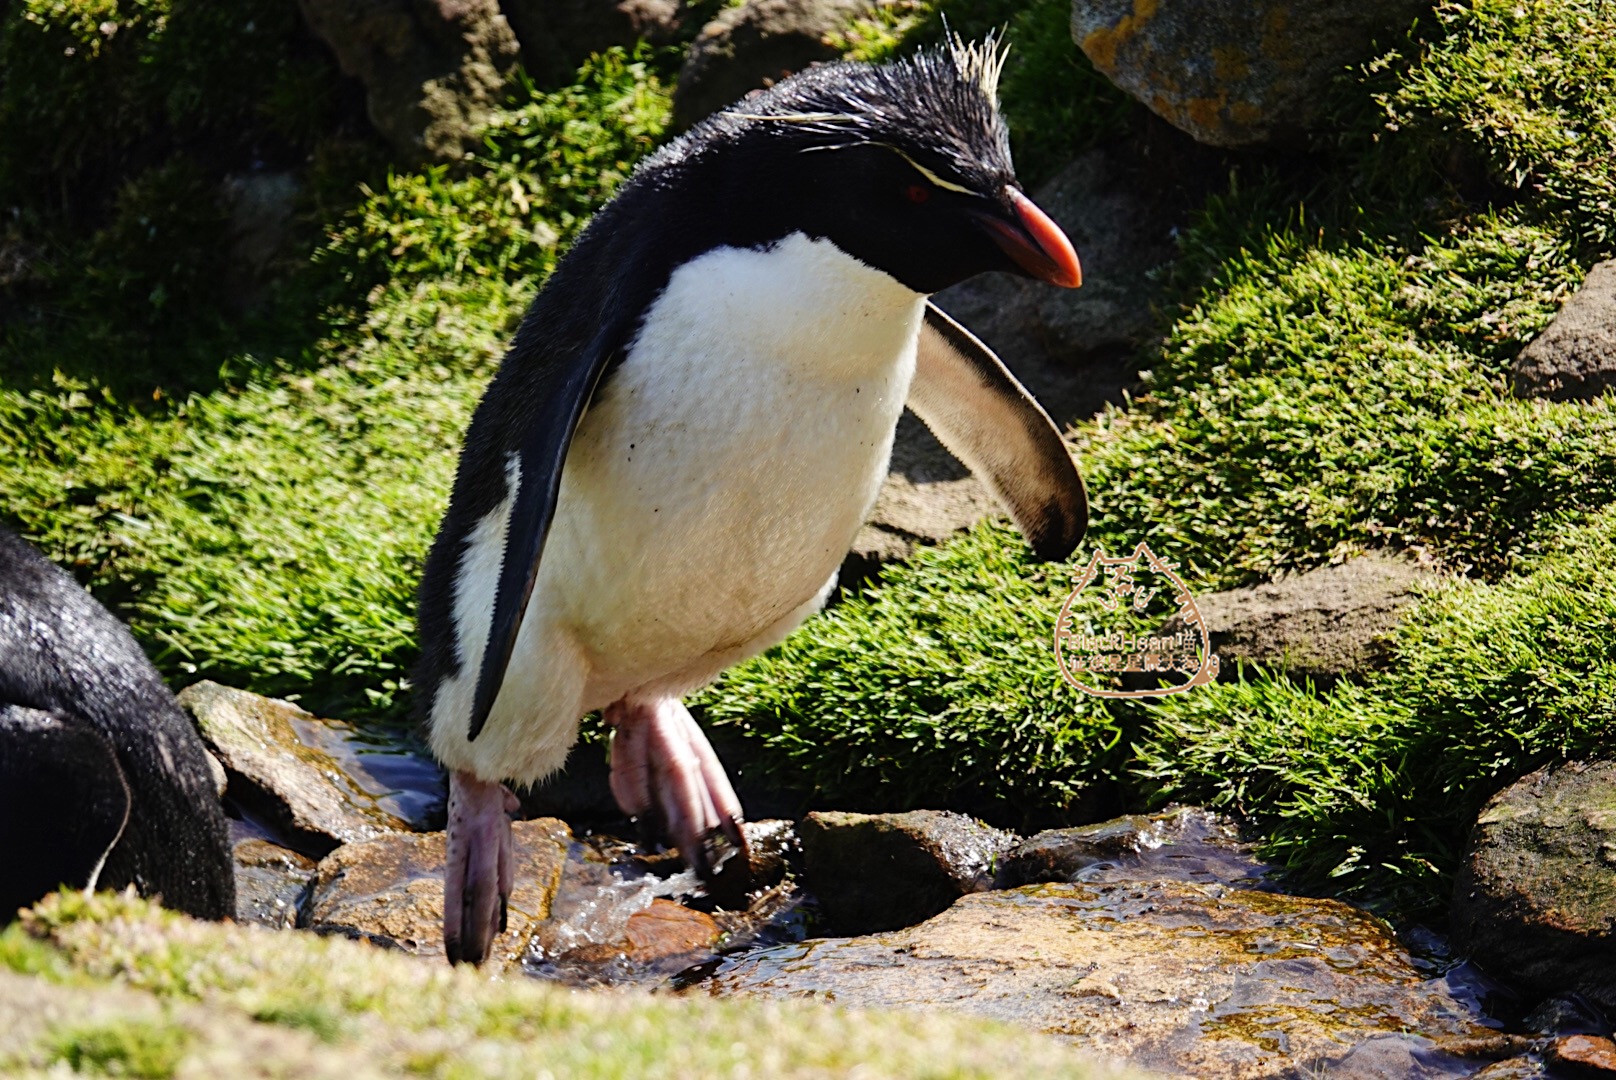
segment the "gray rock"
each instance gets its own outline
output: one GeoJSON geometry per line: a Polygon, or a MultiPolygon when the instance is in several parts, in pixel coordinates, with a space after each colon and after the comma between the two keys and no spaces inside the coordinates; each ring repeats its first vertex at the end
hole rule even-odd
{"type": "Polygon", "coordinates": [[[834,812],[812,812],[799,824],[806,882],[836,927],[846,933],[866,933],[910,926],[944,910],[962,895],[989,888],[1000,857],[1017,841],[1015,835],[990,828],[965,815],[944,811],[913,811],[908,813],[876,815],[834,812]]]}
{"type": "Polygon", "coordinates": [[[227,797],[280,829],[290,844],[319,856],[336,845],[433,824],[442,800],[442,785],[437,766],[396,747],[366,747],[361,733],[341,721],[321,720],[287,702],[269,699],[207,681],[190,686],[178,696],[181,704],[193,715],[209,748],[224,765],[228,779],[227,797]]]}
{"type": "Polygon", "coordinates": [[[235,843],[233,850],[237,899],[236,921],[280,929],[290,929],[296,925],[301,905],[315,871],[315,862],[296,852],[260,838],[249,838],[235,843]]]}
{"type": "Polygon", "coordinates": [[[1338,1059],[1373,1040],[1364,1061],[1420,1061],[1444,1055],[1444,1040],[1485,1041],[1492,1036],[1440,980],[1423,980],[1407,955],[1376,919],[1337,901],[1287,896],[1210,884],[1163,881],[1048,884],[964,896],[940,915],[907,930],[861,938],[813,940],[727,961],[703,986],[716,995],[824,998],[843,1008],[947,1009],[1008,1022],[1075,1042],[1082,1048],[1169,1076],[1248,1078],[1332,1074],[1310,1066],[1338,1059]]]}
{"type": "Polygon", "coordinates": [[[1204,884],[1221,883],[1241,887],[1265,888],[1270,867],[1254,858],[1250,846],[1241,842],[1232,821],[1207,811],[1185,807],[1150,815],[1130,815],[1086,826],[1041,832],[1016,844],[1001,861],[995,885],[1001,888],[1048,882],[1179,880],[1204,884]]]}
{"type": "MultiPolygon", "coordinates": [[[[1178,207],[1158,203],[1151,183],[1141,183],[1144,163],[1130,160],[1121,147],[1104,147],[1087,151],[1033,193],[1034,201],[1060,225],[1072,242],[1083,268],[1084,284],[1078,289],[1060,289],[1012,274],[986,274],[938,293],[935,301],[1020,371],[1043,364],[1068,369],[1094,354],[1136,347],[1157,330],[1160,322],[1152,306],[1160,293],[1150,274],[1171,261],[1176,252],[1172,235],[1178,207]]],[[[1065,401],[1056,401],[1057,409],[1070,411],[1065,401]]]]}
{"type": "MultiPolygon", "coordinates": [[[[319,933],[340,935],[419,955],[442,958],[443,883],[446,855],[445,833],[388,835],[342,846],[319,863],[309,900],[306,928],[319,933]]],[[[489,959],[495,970],[520,961],[539,925],[548,918],[572,836],[564,823],[551,819],[538,819],[514,824],[515,885],[509,900],[507,929],[495,941],[489,959]]]]}
{"type": "Polygon", "coordinates": [[[671,44],[676,37],[687,12],[680,0],[502,0],[500,6],[520,44],[524,67],[535,80],[546,85],[559,85],[570,82],[579,65],[591,54],[644,39],[656,44],[671,44]]]}
{"type": "Polygon", "coordinates": [[[1456,884],[1451,916],[1455,944],[1497,975],[1538,993],[1579,992],[1606,1010],[1616,1010],[1616,762],[1565,765],[1539,770],[1502,791],[1489,802],[1477,820],[1456,884]]]}
{"type": "Polygon", "coordinates": [[[1325,686],[1370,670],[1384,659],[1384,637],[1394,629],[1405,608],[1418,597],[1420,586],[1440,580],[1439,575],[1403,559],[1373,551],[1340,564],[1280,578],[1268,583],[1196,597],[1198,607],[1205,619],[1225,677],[1234,677],[1238,661],[1250,662],[1325,686]]]}
{"type": "Polygon", "coordinates": [[[366,90],[367,112],[376,129],[408,160],[455,160],[473,149],[518,57],[518,44],[496,0],[299,0],[308,27],[332,48],[343,71],[361,82],[366,90]]]}
{"type": "Polygon", "coordinates": [[[881,0],[748,0],[740,5],[727,7],[701,30],[689,49],[674,92],[672,116],[673,127],[681,130],[736,101],[754,89],[763,88],[818,61],[834,60],[839,54],[830,37],[847,26],[857,15],[873,10],[881,0]]]}
{"type": "Polygon", "coordinates": [[[1388,44],[1431,4],[1428,0],[1134,0],[1072,0],[1071,35],[1100,72],[1159,115],[1203,143],[1223,147],[1246,146],[1293,135],[1312,125],[1330,84],[1346,67],[1369,57],[1376,38],[1388,44]]]}
{"type": "Polygon", "coordinates": [[[294,173],[261,171],[228,175],[222,183],[223,200],[230,221],[227,293],[238,310],[249,310],[257,301],[263,287],[274,275],[277,256],[281,256],[292,226],[295,207],[302,190],[300,181],[294,173]]]}
{"type": "Polygon", "coordinates": [[[1520,353],[1510,369],[1516,394],[1560,400],[1596,398],[1616,383],[1616,259],[1593,266],[1580,289],[1568,300],[1551,324],[1520,353]]]}

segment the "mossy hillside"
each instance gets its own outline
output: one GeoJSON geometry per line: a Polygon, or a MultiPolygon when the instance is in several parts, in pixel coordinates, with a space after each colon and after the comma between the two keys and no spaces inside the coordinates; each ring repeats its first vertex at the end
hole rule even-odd
{"type": "MultiPolygon", "coordinates": [[[[1180,243],[1185,308],[1161,348],[1148,353],[1142,394],[1073,433],[1095,511],[1091,541],[1114,552],[1143,541],[1188,566],[1200,588],[1221,588],[1280,570],[1309,568],[1372,546],[1411,547],[1500,586],[1486,610],[1502,619],[1519,590],[1557,592],[1557,575],[1600,535],[1573,527],[1612,501],[1616,470],[1610,403],[1521,401],[1510,396],[1506,367],[1602,253],[1610,210],[1596,177],[1557,158],[1558,141],[1521,135],[1568,122],[1598,145],[1579,151],[1597,159],[1616,150],[1605,112],[1616,89],[1616,50],[1574,51],[1578,71],[1497,107],[1490,71],[1535,63],[1568,35],[1610,41],[1616,16],[1594,3],[1442,7],[1436,26],[1360,76],[1359,92],[1382,119],[1354,125],[1310,162],[1241,169],[1180,243]],[[1512,165],[1475,182],[1445,173],[1454,133],[1484,144],[1492,123],[1511,141],[1512,165]]],[[[1439,901],[1474,808],[1498,785],[1559,754],[1600,753],[1607,722],[1576,680],[1616,649],[1616,628],[1595,601],[1553,624],[1582,643],[1575,649],[1495,654],[1479,624],[1434,613],[1418,623],[1423,653],[1449,657],[1447,673],[1403,662],[1404,676],[1325,698],[1275,682],[1196,692],[1157,708],[1064,701],[1046,646],[1067,580],[1024,562],[1012,533],[993,525],[891,573],[859,602],[830,611],[771,654],[734,670],[705,698],[711,718],[738,731],[829,801],[904,807],[937,800],[940,774],[961,782],[953,791],[1031,792],[1049,810],[1089,782],[1120,775],[1137,795],[1215,800],[1246,813],[1308,885],[1349,888],[1412,910],[1439,901]],[[1023,753],[949,740],[972,725],[951,713],[955,702],[994,703],[1023,753]],[[940,611],[986,628],[963,650],[939,641],[940,611]],[[1021,613],[977,620],[975,591],[983,581],[1021,613]],[[891,680],[875,674],[890,654],[925,657],[891,680]],[[1068,736],[1120,731],[1119,745],[1068,736]],[[1403,696],[1418,708],[1375,703],[1403,696]]],[[[1520,641],[1554,641],[1541,611],[1515,612],[1520,641]]],[[[1586,563],[1599,580],[1608,561],[1586,563]]]]}
{"type": "Polygon", "coordinates": [[[1138,753],[1140,774],[1157,785],[1158,799],[1181,799],[1233,810],[1262,831],[1268,849],[1317,882],[1394,909],[1418,910],[1430,905],[1456,870],[1465,838],[1484,802],[1500,788],[1551,760],[1608,757],[1616,713],[1616,513],[1610,510],[1557,538],[1551,554],[1538,557],[1495,584],[1461,579],[1437,589],[1392,638],[1389,665],[1362,685],[1341,684],[1325,695],[1254,671],[1240,682],[1177,698],[1158,709],[1138,753]]]}
{"type": "MultiPolygon", "coordinates": [[[[1115,550],[1145,539],[1212,588],[1382,545],[1413,546],[1492,580],[1579,540],[1566,530],[1611,499],[1610,414],[1606,404],[1515,402],[1503,377],[1510,355],[1545,323],[1602,247],[1609,210],[1593,170],[1567,167],[1561,135],[1570,126],[1588,163],[1612,153],[1610,50],[1572,50],[1562,76],[1498,97],[1495,70],[1535,65],[1573,33],[1609,41],[1613,14],[1589,0],[1447,8],[1394,56],[1345,82],[1346,132],[1308,156],[1273,165],[1246,162],[1183,238],[1174,288],[1184,304],[1138,398],[1074,433],[1096,510],[1094,541],[1115,550]],[[1447,173],[1456,139],[1481,166],[1481,178],[1447,173]]],[[[462,170],[395,173],[340,222],[315,271],[341,298],[324,334],[299,351],[212,355],[223,389],[138,407],[81,367],[32,383],[6,379],[0,483],[13,518],[127,614],[177,682],[205,674],[347,714],[399,710],[399,676],[410,656],[410,589],[445,493],[462,424],[510,323],[576,222],[610,190],[590,187],[603,164],[616,176],[656,137],[666,100],[654,68],[619,57],[592,65],[576,89],[522,104],[555,110],[526,130],[498,124],[487,155],[462,170]]],[[[755,766],[816,789],[822,801],[863,807],[978,802],[1057,816],[1080,807],[1096,786],[1119,778],[1137,794],[1211,789],[1216,770],[1156,762],[1130,774],[1130,748],[1173,719],[1167,711],[1103,709],[1060,686],[1047,644],[1068,581],[1060,568],[1034,567],[1008,528],[988,525],[905,566],[703,695],[707,717],[741,737],[755,766]]],[[[1436,793],[1418,787],[1390,831],[1434,867],[1457,838],[1436,793]]],[[[1324,722],[1312,727],[1321,762],[1375,760],[1402,776],[1395,740],[1324,722]]],[[[1292,854],[1318,879],[1330,871],[1330,810],[1298,801],[1292,854]]],[[[1274,705],[1276,727],[1311,709],[1304,694],[1274,705]]],[[[1341,765],[1352,798],[1370,798],[1368,779],[1341,765]]],[[[1257,768],[1229,759],[1225,788],[1257,768]]],[[[1058,78],[1028,83],[1058,105],[1058,78]]],[[[1011,118],[1034,104],[1005,91],[1011,118]]],[[[1036,39],[1056,56],[1049,26],[1036,39]]],[[[1216,748],[1215,728],[1194,737],[1216,748]]]]}
{"type": "MultiPolygon", "coordinates": [[[[0,11],[0,237],[0,339],[8,385],[49,389],[54,373],[100,385],[129,401],[217,386],[222,353],[239,348],[243,334],[280,341],[302,329],[295,315],[307,298],[282,297],[277,315],[246,326],[239,317],[242,275],[231,264],[231,225],[221,180],[301,167],[309,157],[336,161],[355,156],[342,126],[338,75],[322,47],[305,33],[295,7],[261,0],[225,5],[185,0],[19,0],[0,11]]],[[[318,231],[298,223],[291,248],[311,249],[318,231]]],[[[320,200],[312,189],[302,199],[307,211],[320,200]]]]}
{"type": "Polygon", "coordinates": [[[600,58],[568,90],[516,99],[489,131],[489,155],[454,173],[441,169],[392,174],[337,223],[310,276],[352,300],[329,311],[324,335],[294,355],[217,356],[230,375],[223,388],[172,402],[128,401],[104,384],[59,370],[45,388],[6,378],[0,395],[0,483],[13,521],[126,616],[162,668],[181,683],[205,676],[304,701],[323,712],[396,714],[404,707],[397,690],[413,649],[413,583],[446,497],[459,442],[473,406],[531,292],[559,250],[662,132],[669,96],[645,61],[614,53],[600,58]]]}
{"type": "Polygon", "coordinates": [[[1094,1066],[1052,1039],[939,1012],[893,1013],[855,1012],[812,1000],[787,1003],[628,994],[584,995],[526,978],[504,981],[343,940],[194,922],[125,896],[61,894],[44,902],[0,936],[0,1014],[15,1018],[0,1033],[0,1067],[8,1075],[119,1075],[161,1079],[192,1076],[419,1077],[459,1078],[534,1077],[842,1076],[956,1078],[1028,1075],[1075,1078],[1124,1075],[1094,1066]]]}

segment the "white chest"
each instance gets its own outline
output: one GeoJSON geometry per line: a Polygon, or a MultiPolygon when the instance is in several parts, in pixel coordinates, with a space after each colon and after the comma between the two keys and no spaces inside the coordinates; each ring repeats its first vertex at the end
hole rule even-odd
{"type": "Polygon", "coordinates": [[[568,456],[556,518],[541,567],[540,586],[597,664],[617,665],[627,679],[748,643],[815,595],[839,564],[884,479],[894,431],[911,379],[925,299],[825,242],[796,235],[767,250],[718,249],[680,268],[650,310],[629,355],[584,418],[568,456]]]}

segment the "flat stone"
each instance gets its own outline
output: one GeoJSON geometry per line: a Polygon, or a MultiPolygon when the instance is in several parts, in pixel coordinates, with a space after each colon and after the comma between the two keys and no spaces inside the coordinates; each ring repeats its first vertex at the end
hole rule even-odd
{"type": "Polygon", "coordinates": [[[1223,678],[1237,678],[1239,660],[1299,679],[1310,679],[1323,688],[1373,669],[1385,659],[1384,639],[1395,627],[1407,607],[1417,599],[1421,586],[1441,581],[1440,576],[1407,560],[1372,551],[1341,563],[1235,590],[1196,596],[1197,605],[1206,622],[1223,678]]]}
{"type": "Polygon", "coordinates": [[[718,995],[821,997],[843,1007],[946,1009],[990,1017],[1070,1040],[1084,1048],[1166,1076],[1248,1078],[1297,1075],[1298,1066],[1332,1076],[1329,1066],[1374,1039],[1376,1061],[1448,1055],[1437,1041],[1488,1037],[1440,981],[1423,980],[1404,951],[1375,918],[1339,902],[1165,880],[1153,883],[1050,884],[963,896],[941,915],[904,931],[861,938],[811,940],[726,962],[701,988],[718,995]]]}
{"type": "MultiPolygon", "coordinates": [[[[446,860],[446,834],[392,834],[342,846],[318,863],[304,927],[322,934],[335,934],[418,955],[442,958],[443,882],[446,860]]],[[[508,907],[507,929],[494,941],[489,962],[496,970],[521,960],[538,926],[548,919],[572,837],[565,823],[550,818],[517,822],[513,827],[515,880],[508,907]]]]}
{"type": "Polygon", "coordinates": [[[1431,4],[1427,0],[1100,0],[1072,0],[1071,35],[1100,73],[1160,116],[1206,145],[1225,147],[1246,146],[1294,137],[1314,125],[1331,84],[1350,65],[1369,58],[1377,40],[1388,46],[1431,4]]]}
{"type": "Polygon", "coordinates": [[[296,926],[302,901],[315,874],[316,863],[302,854],[260,838],[249,838],[235,843],[233,850],[237,900],[236,921],[281,929],[290,929],[296,926]]]}
{"type": "Polygon", "coordinates": [[[1510,368],[1516,394],[1560,400],[1596,398],[1616,384],[1616,259],[1592,266],[1580,289],[1566,302],[1552,322],[1519,355],[1510,368]]]}
{"type": "Polygon", "coordinates": [[[910,926],[942,911],[962,895],[991,887],[993,870],[1000,856],[1016,842],[1015,835],[991,828],[963,814],[944,811],[913,811],[899,814],[870,815],[839,812],[812,812],[799,825],[807,887],[819,900],[827,916],[842,933],[864,933],[910,926]]]}
{"type": "Polygon", "coordinates": [[[441,810],[443,785],[437,766],[398,747],[368,746],[363,734],[346,722],[319,719],[289,703],[203,681],[184,690],[178,700],[195,718],[206,743],[224,766],[228,779],[227,797],[263,816],[294,846],[319,856],[339,845],[387,833],[426,827],[441,810]]]}
{"type": "Polygon", "coordinates": [[[710,958],[723,932],[711,915],[682,906],[668,898],[656,897],[642,910],[628,917],[620,939],[610,942],[588,943],[574,947],[566,955],[566,962],[575,968],[585,964],[636,969],[641,972],[667,970],[676,971],[710,958]]]}
{"type": "Polygon", "coordinates": [[[1587,764],[1574,763],[1538,770],[1502,791],[1487,804],[1474,827],[1456,884],[1450,917],[1455,944],[1496,975],[1537,994],[1580,993],[1607,1011],[1616,1010],[1616,761],[1587,764]]]}
{"type": "Polygon", "coordinates": [[[1556,1064],[1576,1067],[1586,1072],[1608,1074],[1616,1074],[1616,1043],[1607,1038],[1587,1035],[1573,1035],[1559,1038],[1550,1046],[1548,1057],[1556,1064]]]}

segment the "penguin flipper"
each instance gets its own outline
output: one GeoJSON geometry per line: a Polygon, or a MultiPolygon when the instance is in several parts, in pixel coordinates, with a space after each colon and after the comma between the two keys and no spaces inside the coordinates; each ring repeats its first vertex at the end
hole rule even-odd
{"type": "Polygon", "coordinates": [[[1041,561],[1060,561],[1068,557],[1082,539],[1087,526],[1087,501],[1083,481],[1051,418],[988,347],[939,308],[928,302],[919,341],[916,369],[907,404],[951,453],[970,469],[998,498],[1041,561]]]}
{"type": "MultiPolygon", "coordinates": [[[[621,352],[611,344],[622,337],[603,330],[588,346],[562,361],[558,351],[539,351],[519,338],[473,420],[452,501],[503,506],[504,520],[493,524],[503,533],[491,614],[481,655],[464,656],[461,662],[474,666],[476,681],[466,728],[468,742],[479,735],[498,697],[537,575],[538,566],[557,505],[563,468],[577,427],[604,374],[621,352]]],[[[422,629],[425,637],[429,604],[442,608],[430,622],[440,626],[455,621],[462,590],[473,587],[464,578],[464,555],[490,520],[486,515],[465,523],[461,531],[442,529],[423,575],[422,629]]],[[[450,650],[465,652],[465,627],[455,625],[461,640],[449,643],[450,650]]],[[[443,644],[423,641],[424,651],[443,644]]]]}

